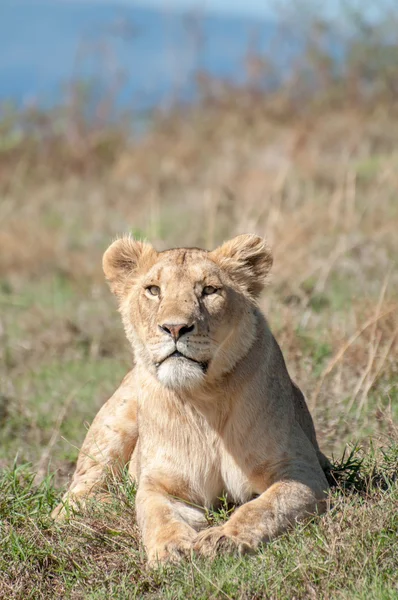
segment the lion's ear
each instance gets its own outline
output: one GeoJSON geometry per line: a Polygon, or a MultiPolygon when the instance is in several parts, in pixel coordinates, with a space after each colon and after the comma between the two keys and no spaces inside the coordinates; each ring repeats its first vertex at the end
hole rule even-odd
{"type": "Polygon", "coordinates": [[[221,246],[210,253],[210,257],[216,262],[226,271],[232,280],[242,287],[255,299],[263,289],[266,277],[270,270],[273,262],[272,254],[266,242],[262,237],[252,234],[242,234],[226,242],[221,246]]]}
{"type": "Polygon", "coordinates": [[[138,269],[148,268],[153,264],[156,259],[157,254],[154,248],[149,244],[145,242],[135,240],[129,236],[125,236],[112,243],[105,252],[102,260],[104,274],[109,283],[112,292],[117,296],[122,296],[125,290],[126,282],[137,273],[138,269]]]}

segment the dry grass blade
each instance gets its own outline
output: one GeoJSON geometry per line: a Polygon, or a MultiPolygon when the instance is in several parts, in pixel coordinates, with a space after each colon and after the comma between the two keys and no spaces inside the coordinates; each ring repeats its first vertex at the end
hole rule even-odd
{"type": "Polygon", "coordinates": [[[380,332],[379,335],[369,345],[369,351],[368,362],[362,374],[359,378],[351,399],[347,407],[347,413],[351,410],[354,405],[359,392],[362,388],[364,383],[368,378],[370,376],[377,353],[381,341],[382,335],[380,332]]]}
{"type": "Polygon", "coordinates": [[[382,313],[372,317],[365,322],[340,348],[323,371],[311,399],[311,404],[312,408],[315,408],[321,389],[326,378],[342,358],[348,349],[362,334],[369,327],[380,320],[396,311],[396,307],[387,310],[382,313]]]}
{"type": "Polygon", "coordinates": [[[391,337],[390,341],[386,345],[374,372],[373,376],[369,380],[363,391],[358,407],[356,415],[357,420],[359,418],[362,412],[370,391],[374,385],[379,376],[382,371],[388,357],[391,349],[397,338],[398,334],[398,326],[391,337]]]}
{"type": "MultiPolygon", "coordinates": [[[[348,412],[352,409],[358,394],[364,383],[370,375],[376,355],[381,339],[381,334],[377,337],[377,320],[375,320],[372,327],[369,345],[369,351],[368,362],[364,370],[362,375],[359,379],[347,408],[348,412]]],[[[379,316],[381,311],[391,274],[391,269],[387,274],[382,286],[375,311],[375,317],[379,316]]]]}

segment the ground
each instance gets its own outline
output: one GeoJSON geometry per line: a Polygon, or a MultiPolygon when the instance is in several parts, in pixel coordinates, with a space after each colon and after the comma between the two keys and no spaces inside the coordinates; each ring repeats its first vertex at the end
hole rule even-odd
{"type": "MultiPolygon", "coordinates": [[[[284,120],[269,117],[257,100],[251,105],[207,106],[154,123],[145,135],[127,144],[112,139],[89,146],[84,136],[63,156],[58,145],[8,150],[3,162],[0,208],[0,547],[0,598],[348,598],[398,598],[397,578],[398,363],[397,357],[398,156],[395,147],[397,120],[384,113],[358,115],[349,109],[284,120]],[[212,247],[236,233],[253,232],[267,236],[275,256],[272,278],[260,303],[280,344],[290,372],[305,393],[315,421],[321,448],[335,462],[337,486],[332,493],[331,512],[270,544],[253,557],[218,557],[213,564],[196,558],[158,571],[147,570],[134,519],[134,490],[127,479],[114,489],[115,502],[104,510],[95,505],[69,525],[54,525],[49,517],[70,476],[88,424],[127,371],[132,359],[114,302],[101,273],[102,252],[117,234],[128,232],[148,239],[159,249],[177,245],[212,247]]],[[[209,514],[209,521],[223,519],[231,509],[226,501],[223,511],[209,514]]]]}

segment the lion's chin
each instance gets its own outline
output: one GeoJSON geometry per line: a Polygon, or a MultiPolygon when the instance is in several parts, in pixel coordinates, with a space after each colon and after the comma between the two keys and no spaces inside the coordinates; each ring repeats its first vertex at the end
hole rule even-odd
{"type": "Polygon", "coordinates": [[[161,363],[157,370],[157,376],[159,380],[165,387],[178,390],[185,389],[193,389],[204,383],[205,374],[202,365],[190,359],[179,357],[180,358],[170,357],[161,363]]]}

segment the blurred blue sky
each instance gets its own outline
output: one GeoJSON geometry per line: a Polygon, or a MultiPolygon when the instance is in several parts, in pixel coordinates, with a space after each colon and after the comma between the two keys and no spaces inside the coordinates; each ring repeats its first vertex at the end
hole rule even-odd
{"type": "MultiPolygon", "coordinates": [[[[142,5],[148,7],[154,7],[164,9],[175,9],[188,10],[192,9],[202,12],[222,12],[230,14],[237,13],[264,16],[269,16],[273,14],[273,8],[276,4],[277,0],[144,0],[90,0],[94,2],[109,3],[131,5],[142,5]]],[[[69,0],[73,2],[79,0],[69,0]]]]}
{"type": "MultiPolygon", "coordinates": [[[[195,74],[199,71],[240,84],[244,83],[248,76],[246,56],[249,48],[253,49],[254,42],[256,54],[270,58],[280,73],[284,72],[301,47],[294,39],[302,25],[313,20],[307,15],[330,15],[343,17],[346,0],[0,0],[0,99],[10,99],[19,104],[27,102],[56,103],[65,95],[65,88],[71,81],[98,82],[106,88],[118,86],[118,100],[125,105],[153,106],[172,96],[187,100],[192,97],[195,87],[195,74]],[[287,16],[291,31],[278,36],[278,18],[282,15],[287,16]],[[185,14],[192,11],[199,19],[191,21],[181,18],[180,10],[185,14]]],[[[386,0],[379,0],[376,8],[374,0],[347,0],[350,6],[357,6],[363,12],[376,14],[386,0]]]]}
{"type": "Polygon", "coordinates": [[[336,13],[342,0],[306,0],[196,0],[57,0],[65,2],[83,2],[88,1],[94,3],[134,6],[152,7],[167,10],[173,9],[186,10],[196,10],[203,13],[218,12],[229,14],[238,14],[263,17],[270,17],[277,13],[282,7],[292,7],[295,5],[316,7],[319,3],[323,10],[336,13]]]}
{"type": "MultiPolygon", "coordinates": [[[[184,14],[198,2],[193,0],[91,0],[0,0],[0,98],[10,98],[18,103],[25,102],[54,103],[65,95],[65,85],[75,80],[100,82],[103,89],[115,86],[113,82],[122,80],[118,99],[125,105],[153,106],[173,94],[188,100],[193,94],[195,70],[200,69],[215,76],[243,83],[246,75],[245,58],[253,30],[257,31],[258,50],[264,53],[271,37],[272,19],[261,11],[256,14],[238,10],[243,6],[240,0],[230,0],[233,10],[227,10],[226,0],[212,0],[212,11],[205,7],[198,12],[201,43],[194,25],[190,26],[175,10],[180,8],[184,14]]],[[[257,4],[260,0],[247,0],[257,4]]]]}
{"type": "MultiPolygon", "coordinates": [[[[229,15],[246,15],[252,17],[267,18],[278,17],[281,13],[287,11],[293,14],[304,14],[308,11],[311,15],[320,14],[330,17],[338,18],[342,16],[349,6],[350,9],[356,8],[358,12],[376,19],[385,9],[388,5],[393,6],[397,0],[50,0],[54,3],[98,4],[130,7],[139,6],[146,8],[153,8],[167,11],[175,9],[185,11],[196,10],[200,13],[219,13],[229,15]]],[[[0,0],[0,4],[6,0],[0,0]]]]}

